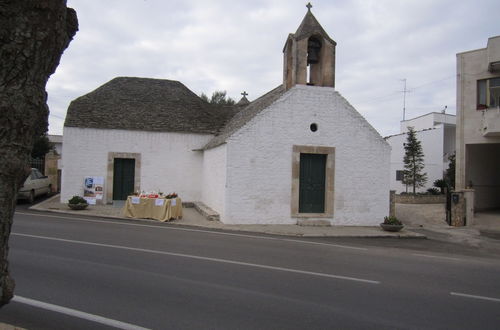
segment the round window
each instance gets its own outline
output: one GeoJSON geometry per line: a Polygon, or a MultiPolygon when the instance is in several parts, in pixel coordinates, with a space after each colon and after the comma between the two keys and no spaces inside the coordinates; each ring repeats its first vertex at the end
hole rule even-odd
{"type": "Polygon", "coordinates": [[[316,123],[312,123],[310,126],[310,130],[313,132],[316,132],[318,129],[318,125],[316,123]]]}

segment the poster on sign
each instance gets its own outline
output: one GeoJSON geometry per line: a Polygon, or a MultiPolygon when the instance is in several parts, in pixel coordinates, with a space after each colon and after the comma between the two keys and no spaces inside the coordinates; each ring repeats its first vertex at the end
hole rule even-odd
{"type": "Polygon", "coordinates": [[[95,176],[88,176],[84,178],[84,197],[88,203],[92,205],[96,204],[96,200],[102,200],[103,196],[104,188],[103,190],[104,182],[104,178],[95,176]]]}

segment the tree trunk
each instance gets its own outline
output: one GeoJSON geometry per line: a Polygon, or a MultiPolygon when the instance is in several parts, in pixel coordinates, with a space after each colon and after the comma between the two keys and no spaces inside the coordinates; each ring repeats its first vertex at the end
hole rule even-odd
{"type": "Polygon", "coordinates": [[[413,175],[413,195],[415,195],[416,191],[416,165],[415,156],[412,157],[413,175]]]}
{"type": "Polygon", "coordinates": [[[8,259],[8,242],[19,189],[29,172],[29,157],[35,139],[47,131],[49,110],[46,102],[47,96],[45,88],[49,76],[55,71],[61,56],[78,29],[78,23],[75,10],[66,7],[66,0],[0,0],[0,307],[9,302],[13,295],[15,283],[9,274],[8,259]]]}

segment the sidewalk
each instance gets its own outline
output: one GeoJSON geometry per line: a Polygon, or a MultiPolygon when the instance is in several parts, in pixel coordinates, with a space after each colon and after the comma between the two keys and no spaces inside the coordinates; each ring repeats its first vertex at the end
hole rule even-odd
{"type": "Polygon", "coordinates": [[[396,204],[396,216],[411,230],[423,233],[429,238],[442,241],[446,241],[470,246],[480,248],[485,247],[486,244],[495,245],[500,245],[500,216],[500,212],[490,212],[478,213],[475,215],[474,222],[471,226],[457,227],[449,226],[445,221],[445,204],[396,204]]]}
{"type": "MultiPolygon", "coordinates": [[[[289,225],[237,225],[225,224],[218,221],[208,221],[193,208],[184,208],[183,213],[183,219],[174,220],[166,223],[166,226],[170,224],[234,231],[238,231],[302,237],[358,237],[367,238],[382,237],[405,238],[427,238],[424,234],[418,233],[406,228],[399,232],[393,233],[384,231],[378,226],[309,226],[289,225]]],[[[90,205],[86,210],[74,211],[68,208],[66,204],[60,203],[58,194],[51,198],[31,207],[30,209],[40,211],[45,211],[86,216],[92,216],[131,220],[122,216],[122,209],[123,205],[90,205]]],[[[154,220],[137,219],[137,221],[143,221],[158,222],[154,220]]]]}

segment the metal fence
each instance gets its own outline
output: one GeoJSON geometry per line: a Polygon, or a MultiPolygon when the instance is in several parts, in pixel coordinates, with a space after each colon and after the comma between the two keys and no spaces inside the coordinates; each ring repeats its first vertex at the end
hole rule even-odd
{"type": "Polygon", "coordinates": [[[45,159],[43,158],[32,158],[31,161],[31,167],[33,168],[37,168],[41,173],[45,175],[45,159]]]}

